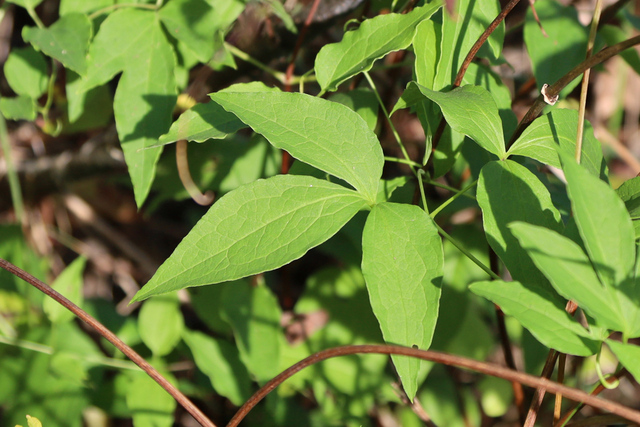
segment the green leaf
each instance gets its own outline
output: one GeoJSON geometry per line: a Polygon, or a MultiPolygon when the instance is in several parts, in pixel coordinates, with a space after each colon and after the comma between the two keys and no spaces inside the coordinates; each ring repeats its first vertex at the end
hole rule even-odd
{"type": "Polygon", "coordinates": [[[635,235],[631,220],[623,202],[608,184],[593,176],[584,168],[577,164],[572,157],[559,153],[562,160],[564,173],[567,180],[567,191],[572,204],[574,218],[588,254],[601,281],[608,288],[618,285],[631,276],[635,261],[635,235]]]}
{"type": "Polygon", "coordinates": [[[624,343],[607,339],[606,342],[609,347],[616,356],[620,362],[631,374],[637,382],[640,382],[640,365],[638,362],[640,359],[640,346],[629,343],[624,343]]]}
{"type": "Polygon", "coordinates": [[[210,4],[203,0],[173,0],[168,2],[159,10],[158,15],[170,34],[177,39],[181,41],[195,54],[199,61],[205,63],[212,58],[214,51],[214,34],[219,28],[215,25],[216,17],[216,12],[210,4]]]}
{"type": "MultiPolygon", "coordinates": [[[[82,257],[78,257],[64,269],[51,285],[52,288],[60,293],[76,305],[81,306],[84,300],[83,295],[83,274],[86,264],[86,258],[82,257]]],[[[75,315],[70,311],[52,298],[48,298],[44,300],[43,309],[52,323],[61,323],[74,319],[75,315]]]]}
{"type": "MultiPolygon", "coordinates": [[[[640,239],[640,177],[636,177],[624,182],[616,191],[618,195],[623,201],[632,220],[635,232],[635,238],[640,239]]],[[[2,105],[2,101],[0,98],[0,109],[2,105]]]]}
{"type": "Polygon", "coordinates": [[[341,83],[362,72],[370,70],[374,62],[391,52],[407,48],[412,41],[414,35],[415,27],[422,21],[430,18],[443,4],[438,0],[422,7],[418,7],[405,15],[393,13],[379,16],[364,21],[357,30],[347,32],[341,42],[325,45],[317,55],[315,63],[315,72],[319,83],[323,91],[335,91],[341,83]]]}
{"type": "Polygon", "coordinates": [[[23,38],[26,42],[30,42],[39,50],[49,56],[58,60],[67,68],[71,69],[80,74],[84,74],[86,70],[86,56],[92,34],[92,25],[86,15],[78,13],[72,13],[63,16],[48,28],[44,29],[33,27],[24,27],[22,33],[23,38]]]}
{"type": "Polygon", "coordinates": [[[255,93],[239,93],[219,92],[211,95],[212,99],[234,114],[257,132],[265,136],[275,147],[288,151],[293,157],[346,181],[359,191],[370,201],[375,201],[383,164],[383,154],[377,137],[358,114],[343,105],[300,93],[269,92],[255,93]]]}
{"type": "Polygon", "coordinates": [[[88,14],[97,10],[110,6],[114,4],[113,0],[94,0],[90,1],[82,0],[61,0],[60,3],[59,12],[60,16],[72,13],[79,13],[88,14]]]}
{"type": "Polygon", "coordinates": [[[155,13],[132,8],[118,10],[110,14],[102,24],[99,31],[90,47],[86,77],[78,91],[86,91],[109,80],[118,72],[123,71],[114,98],[114,113],[118,134],[134,188],[136,202],[140,207],[148,195],[155,172],[156,164],[161,152],[161,147],[154,147],[159,136],[167,131],[171,122],[171,116],[176,100],[176,86],[174,73],[175,57],[171,44],[167,40],[155,13]]]}
{"type": "Polygon", "coordinates": [[[47,89],[48,78],[47,73],[47,65],[44,56],[29,45],[28,47],[17,49],[13,49],[9,55],[4,65],[4,73],[8,83],[16,94],[30,97],[37,100],[47,89]]]}
{"type": "Polygon", "coordinates": [[[30,9],[32,10],[40,4],[44,0],[8,0],[9,3],[13,3],[20,6],[24,8],[30,9]]]}
{"type": "Polygon", "coordinates": [[[236,406],[242,405],[251,395],[251,380],[246,369],[239,359],[238,350],[228,342],[220,339],[216,339],[200,332],[185,330],[182,337],[193,354],[194,361],[199,370],[209,377],[213,388],[219,394],[227,398],[236,406]]]}
{"type": "Polygon", "coordinates": [[[6,119],[15,120],[34,120],[37,116],[37,105],[35,100],[28,96],[16,96],[18,97],[8,98],[4,97],[0,98],[0,111],[6,119]]]}
{"type": "Polygon", "coordinates": [[[126,395],[126,402],[127,406],[132,413],[133,420],[135,427],[171,427],[173,424],[173,413],[177,405],[176,400],[170,395],[150,377],[146,373],[140,372],[130,373],[132,379],[127,388],[126,395]]]}
{"type": "Polygon", "coordinates": [[[66,70],[66,76],[67,82],[66,86],[67,102],[67,110],[69,124],[64,127],[64,133],[71,133],[105,126],[112,120],[113,114],[113,97],[110,88],[106,85],[99,86],[91,89],[86,92],[77,91],[76,88],[82,85],[82,79],[77,74],[70,70],[66,70]]]}
{"type": "Polygon", "coordinates": [[[233,114],[228,112],[215,102],[210,102],[205,104],[198,104],[181,114],[179,118],[173,123],[168,133],[161,136],[159,140],[159,144],[169,144],[183,139],[188,141],[203,142],[209,139],[221,139],[247,126],[233,114]]]}
{"type": "MultiPolygon", "coordinates": [[[[556,109],[538,118],[528,127],[509,149],[507,156],[520,155],[530,157],[550,166],[561,168],[561,164],[558,155],[558,151],[570,155],[575,155],[578,114],[577,110],[556,109]]],[[[593,129],[589,122],[585,120],[585,129],[582,148],[581,163],[587,170],[595,176],[605,176],[606,164],[603,157],[602,149],[599,142],[594,136],[593,129]]]]}
{"type": "Polygon", "coordinates": [[[560,301],[551,293],[541,288],[533,289],[525,286],[519,282],[486,281],[473,283],[469,288],[473,293],[488,299],[498,305],[507,314],[516,318],[523,326],[529,330],[536,339],[545,345],[558,351],[579,356],[590,356],[599,350],[599,343],[591,339],[589,333],[564,310],[564,303],[560,301]]]}
{"type": "Polygon", "coordinates": [[[348,107],[360,115],[364,119],[368,126],[374,132],[378,121],[378,113],[379,105],[374,92],[369,89],[363,88],[359,88],[345,93],[334,93],[329,99],[334,102],[337,102],[348,107]]]}
{"type": "Polygon", "coordinates": [[[392,111],[403,108],[403,105],[409,105],[420,99],[420,94],[439,105],[447,122],[455,131],[468,136],[488,151],[503,159],[505,155],[505,147],[501,121],[495,101],[487,90],[479,86],[467,85],[445,93],[431,90],[414,82],[410,82],[402,97],[404,104],[399,101],[392,111]]]}
{"type": "MultiPolygon", "coordinates": [[[[598,29],[598,34],[604,38],[606,44],[609,46],[619,43],[632,37],[631,33],[622,29],[617,26],[609,25],[605,25],[598,29]]],[[[626,49],[618,53],[632,69],[638,74],[640,74],[640,56],[636,49],[626,49]]]]}
{"type": "Polygon", "coordinates": [[[36,418],[29,415],[26,416],[27,419],[28,427],[42,427],[42,424],[39,419],[36,418]]]}
{"type": "MultiPolygon", "coordinates": [[[[386,343],[428,349],[431,343],[438,315],[444,259],[442,242],[435,225],[429,215],[417,206],[392,203],[381,203],[374,207],[368,217],[363,233],[363,250],[362,269],[366,282],[372,308],[380,325],[386,343]]],[[[424,363],[417,359],[398,356],[391,356],[408,397],[412,400],[418,389],[418,375],[424,363]]]]}
{"type": "MultiPolygon", "coordinates": [[[[473,45],[489,25],[500,12],[500,3],[495,0],[456,0],[453,15],[443,12],[442,17],[441,55],[437,68],[433,89],[440,90],[452,84],[464,59],[473,45]]],[[[504,36],[504,26],[502,22],[489,37],[488,42],[494,59],[499,57],[502,47],[504,36]]]]}
{"type": "Polygon", "coordinates": [[[179,305],[176,293],[159,296],[148,301],[143,304],[139,315],[138,328],[140,336],[145,345],[153,352],[154,356],[164,356],[170,353],[179,342],[184,328],[184,320],[179,305]]]}
{"type": "Polygon", "coordinates": [[[536,265],[546,276],[560,295],[569,300],[574,301],[591,316],[598,320],[599,324],[616,331],[627,331],[625,321],[622,315],[622,310],[617,301],[601,284],[588,258],[581,248],[571,240],[549,229],[520,222],[510,223],[510,229],[536,265]]]}
{"type": "Polygon", "coordinates": [[[621,310],[621,314],[625,319],[628,327],[624,334],[625,338],[635,338],[640,337],[640,248],[636,247],[636,255],[634,271],[632,277],[625,280],[618,286],[616,294],[621,310]]]}
{"type": "Polygon", "coordinates": [[[415,68],[416,82],[425,87],[432,89],[436,73],[440,51],[441,26],[437,24],[432,20],[424,20],[417,26],[412,43],[415,56],[415,68]]]}
{"type": "Polygon", "coordinates": [[[512,221],[522,221],[560,232],[562,228],[561,216],[554,206],[548,191],[538,178],[524,167],[510,160],[488,162],[481,170],[477,190],[477,200],[483,212],[483,220],[487,241],[509,270],[513,278],[528,286],[548,287],[548,281],[535,266],[507,226],[512,221]]]}
{"type": "MultiPolygon", "coordinates": [[[[555,0],[538,0],[535,5],[536,11],[548,37],[543,34],[533,16],[531,7],[527,12],[524,30],[524,39],[531,61],[535,78],[539,92],[544,84],[553,84],[578,64],[584,60],[584,53],[587,47],[588,29],[581,26],[576,9],[572,6],[563,6],[555,0]]],[[[562,91],[562,93],[569,93],[579,82],[581,78],[577,78],[562,91]]]]}
{"type": "Polygon", "coordinates": [[[285,339],[280,325],[281,311],[277,299],[266,285],[251,286],[245,279],[234,283],[226,284],[222,295],[221,316],[232,327],[241,359],[248,370],[260,382],[265,382],[280,373],[280,348],[285,339]]]}
{"type": "Polygon", "coordinates": [[[366,201],[357,193],[335,184],[309,177],[285,175],[258,181],[242,186],[224,196],[215,203],[183,240],[171,256],[159,269],[154,276],[133,298],[138,301],[155,295],[189,287],[224,282],[278,268],[302,256],[310,249],[324,242],[334,234],[360,210],[367,206],[366,201]]]}

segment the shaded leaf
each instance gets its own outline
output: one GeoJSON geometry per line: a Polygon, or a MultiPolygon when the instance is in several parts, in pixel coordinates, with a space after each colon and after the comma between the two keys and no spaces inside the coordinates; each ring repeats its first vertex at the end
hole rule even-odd
{"type": "Polygon", "coordinates": [[[23,48],[13,49],[7,58],[3,68],[4,74],[11,88],[16,94],[30,97],[36,100],[47,90],[47,84],[48,80],[47,71],[47,65],[43,55],[30,46],[23,48]]]}
{"type": "MultiPolygon", "coordinates": [[[[170,395],[150,377],[146,373],[140,372],[130,373],[132,379],[127,388],[126,393],[126,400],[127,406],[132,413],[133,421],[135,426],[152,427],[171,427],[173,424],[173,413],[177,404],[176,400],[170,395]]],[[[166,376],[167,372],[162,375],[166,376]]]]}
{"type": "Polygon", "coordinates": [[[245,279],[234,283],[226,284],[222,294],[221,317],[231,325],[239,352],[240,358],[249,371],[260,382],[265,382],[269,380],[280,372],[280,348],[284,340],[284,335],[280,324],[281,312],[278,301],[266,285],[251,286],[245,279]]]}
{"type": "Polygon", "coordinates": [[[335,184],[309,177],[285,175],[256,181],[238,188],[224,196],[215,203],[183,240],[171,256],[159,269],[154,276],[135,296],[133,300],[142,300],[150,296],[184,288],[233,280],[277,268],[300,257],[310,249],[325,241],[334,234],[352,217],[368,205],[358,193],[335,184]]]}
{"type": "Polygon", "coordinates": [[[391,52],[407,48],[412,41],[416,25],[427,19],[442,6],[440,0],[436,0],[431,3],[422,7],[417,7],[412,11],[404,15],[393,13],[379,16],[364,21],[357,30],[346,32],[341,42],[325,45],[317,55],[314,67],[318,82],[323,91],[335,91],[340,84],[359,73],[370,70],[376,60],[391,52]]]}
{"type": "Polygon", "coordinates": [[[228,398],[234,405],[240,406],[251,396],[251,380],[246,369],[239,359],[238,350],[229,342],[211,337],[201,332],[185,330],[183,334],[183,339],[191,351],[196,365],[204,374],[208,376],[216,393],[228,398]]]}
{"type": "MultiPolygon", "coordinates": [[[[544,84],[553,84],[574,67],[584,60],[584,53],[587,47],[588,29],[581,25],[576,9],[572,6],[564,6],[553,0],[541,0],[536,2],[535,7],[540,20],[548,37],[543,34],[533,15],[530,7],[527,12],[524,29],[524,40],[530,57],[537,86],[539,92],[544,84]]],[[[561,93],[568,93],[580,82],[580,76],[567,86],[561,93]]]]}
{"type": "Polygon", "coordinates": [[[545,345],[561,352],[581,356],[590,356],[599,350],[599,343],[591,339],[590,334],[564,310],[564,302],[558,302],[554,295],[543,289],[538,288],[534,290],[524,286],[520,282],[486,281],[472,284],[469,289],[476,294],[488,299],[498,305],[507,314],[514,317],[526,328],[530,331],[535,338],[545,345]]]}
{"type": "Polygon", "coordinates": [[[171,36],[183,42],[195,55],[199,61],[205,63],[212,58],[214,51],[214,34],[219,29],[215,24],[216,16],[216,12],[212,6],[204,0],[173,0],[164,4],[162,8],[157,13],[171,36]]]}
{"type": "MultiPolygon", "coordinates": [[[[381,203],[374,207],[368,217],[363,234],[363,252],[362,269],[366,282],[371,304],[382,331],[386,343],[395,344],[424,349],[428,349],[431,343],[437,319],[444,263],[442,244],[438,231],[429,215],[417,206],[392,203],[381,203]]],[[[391,356],[408,397],[413,400],[418,388],[418,376],[423,362],[417,359],[398,356],[391,356]]]]}
{"type": "Polygon", "coordinates": [[[31,43],[39,50],[51,57],[59,61],[66,67],[82,75],[86,70],[86,56],[92,34],[92,25],[87,16],[79,13],[71,13],[63,16],[48,28],[42,29],[35,27],[23,27],[22,34],[24,40],[31,43]]]}
{"type": "MultiPolygon", "coordinates": [[[[514,279],[522,282],[525,286],[544,287],[550,291],[547,280],[532,262],[507,225],[514,221],[522,221],[560,232],[562,228],[561,216],[552,203],[548,190],[531,172],[524,167],[510,160],[489,162],[481,169],[477,190],[477,200],[482,210],[484,227],[488,243],[505,264],[514,279]]],[[[556,295],[555,300],[561,302],[556,295]]]]}
{"type": "Polygon", "coordinates": [[[233,114],[228,112],[215,102],[210,102],[205,104],[198,104],[181,114],[179,118],[174,122],[168,132],[159,138],[159,143],[163,145],[173,143],[180,140],[185,140],[199,142],[203,142],[209,139],[221,139],[247,126],[233,114]]]}
{"type": "Polygon", "coordinates": [[[358,114],[343,105],[300,93],[271,92],[253,93],[239,93],[219,92],[211,95],[212,99],[221,105],[266,138],[276,147],[288,151],[293,157],[344,180],[353,186],[369,200],[374,201],[382,171],[383,161],[382,149],[376,136],[358,114]]]}
{"type": "Polygon", "coordinates": [[[360,115],[364,119],[368,126],[373,131],[375,131],[378,120],[378,113],[379,105],[376,96],[370,89],[362,88],[358,88],[345,93],[336,93],[329,98],[332,102],[337,102],[348,107],[360,115]]]}

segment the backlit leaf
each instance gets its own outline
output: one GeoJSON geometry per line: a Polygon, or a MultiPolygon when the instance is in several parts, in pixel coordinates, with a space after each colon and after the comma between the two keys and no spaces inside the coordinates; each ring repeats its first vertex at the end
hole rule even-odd
{"type": "MultiPolygon", "coordinates": [[[[508,155],[520,155],[530,157],[550,166],[561,168],[561,164],[558,155],[558,150],[569,155],[575,155],[578,114],[577,110],[556,109],[538,118],[527,128],[508,150],[508,155]]],[[[586,120],[582,147],[581,164],[595,176],[604,176],[606,167],[603,156],[602,149],[599,142],[595,137],[590,123],[586,120]]]]}
{"type": "Polygon", "coordinates": [[[280,325],[281,311],[277,299],[266,285],[251,286],[245,279],[234,283],[224,285],[222,296],[221,315],[231,326],[242,361],[249,371],[260,382],[265,382],[269,380],[280,372],[280,348],[284,340],[284,334],[280,325]]]}
{"type": "Polygon", "coordinates": [[[138,328],[141,338],[145,345],[150,348],[155,356],[164,356],[171,352],[179,342],[184,328],[184,321],[176,294],[165,294],[152,299],[143,304],[139,314],[138,328]]]}
{"type": "Polygon", "coordinates": [[[43,55],[30,46],[23,48],[13,49],[7,58],[3,70],[7,81],[11,87],[18,95],[22,95],[37,99],[46,91],[48,78],[47,73],[47,65],[43,55]]]}
{"type": "Polygon", "coordinates": [[[293,157],[346,181],[371,201],[375,201],[383,164],[383,154],[377,137],[360,116],[349,108],[339,104],[304,94],[279,92],[242,93],[219,92],[211,95],[212,99],[229,111],[266,138],[276,147],[288,151],[293,157]]]}
{"type": "Polygon", "coordinates": [[[300,257],[310,249],[325,241],[334,234],[360,210],[368,205],[358,193],[338,185],[310,177],[285,175],[253,182],[228,193],[216,202],[182,241],[171,256],[159,269],[154,276],[135,296],[133,300],[141,300],[154,295],[194,286],[198,286],[233,280],[277,268],[300,257]]]}
{"type": "Polygon", "coordinates": [[[609,347],[616,356],[620,362],[631,374],[637,382],[640,382],[640,365],[638,362],[640,359],[640,346],[629,343],[623,343],[607,339],[606,342],[609,347]]]}
{"type": "MultiPolygon", "coordinates": [[[[51,287],[58,292],[77,305],[82,306],[84,300],[83,295],[83,275],[87,259],[83,257],[78,257],[62,271],[52,284],[51,287]]],[[[52,298],[46,298],[43,303],[43,309],[52,323],[60,323],[74,319],[75,315],[70,311],[52,298]]]]}
{"type": "MultiPolygon", "coordinates": [[[[381,203],[374,207],[368,217],[363,234],[363,252],[362,269],[366,282],[373,311],[380,325],[385,341],[390,344],[395,344],[424,349],[428,349],[431,343],[437,319],[444,263],[442,242],[435,225],[429,215],[417,206],[392,203],[381,203]]],[[[414,397],[418,387],[418,375],[423,364],[420,360],[398,356],[391,356],[406,392],[410,399],[414,397]]]]}
{"type": "Polygon", "coordinates": [[[435,0],[422,7],[418,7],[406,14],[399,14],[393,13],[379,16],[364,21],[357,30],[346,32],[341,42],[325,45],[316,56],[315,70],[318,81],[323,91],[335,91],[342,82],[359,73],[370,70],[376,60],[391,52],[407,48],[412,41],[414,35],[415,27],[422,21],[430,18],[432,14],[440,8],[441,4],[440,0],[435,0]]]}

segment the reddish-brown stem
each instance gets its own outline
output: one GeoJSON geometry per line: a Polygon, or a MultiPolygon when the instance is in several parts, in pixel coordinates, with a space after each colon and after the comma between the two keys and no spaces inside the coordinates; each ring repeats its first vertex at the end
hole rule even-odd
{"type": "MultiPolygon", "coordinates": [[[[505,321],[504,314],[500,307],[496,304],[494,305],[499,334],[505,360],[506,366],[513,370],[517,370],[514,359],[510,341],[507,331],[505,321]]],[[[512,382],[512,386],[514,394],[514,401],[518,410],[520,420],[520,424],[524,423],[526,415],[524,404],[524,392],[521,384],[517,382],[512,382]]],[[[489,245],[489,252],[490,268],[496,275],[500,276],[499,261],[498,256],[489,245]]]]}
{"type": "MultiPolygon", "coordinates": [[[[577,403],[564,414],[554,425],[554,427],[563,427],[569,420],[572,416],[584,406],[582,402],[577,403]]],[[[610,377],[605,380],[611,384],[612,384],[624,376],[629,376],[629,372],[623,368],[610,377]]],[[[605,386],[601,383],[589,394],[595,396],[605,390],[605,386]]]]}
{"type": "MultiPolygon", "coordinates": [[[[535,423],[537,416],[539,410],[546,392],[546,389],[542,387],[538,387],[536,390],[527,414],[527,417],[522,427],[533,427],[535,423]]],[[[559,353],[554,350],[550,350],[541,374],[541,378],[549,379],[552,373],[559,353]]]]}
{"type": "Polygon", "coordinates": [[[417,358],[473,371],[502,378],[508,381],[515,381],[527,386],[542,388],[552,393],[559,393],[568,398],[620,416],[636,423],[640,423],[640,412],[615,402],[593,396],[580,390],[565,386],[553,381],[516,371],[493,364],[439,352],[392,345],[353,345],[332,348],[313,354],[287,369],[266,384],[248,400],[243,405],[229,423],[227,427],[236,427],[251,409],[279,385],[294,374],[311,365],[330,358],[341,356],[357,354],[394,354],[417,358]]]}
{"type": "MultiPolygon", "coordinates": [[[[557,95],[572,81],[583,73],[586,69],[590,69],[621,52],[635,45],[640,43],[640,36],[636,36],[629,39],[603,49],[575,67],[552,85],[546,88],[546,93],[548,98],[552,98],[557,95]]],[[[543,95],[540,95],[528,111],[520,122],[516,130],[512,136],[507,146],[507,149],[540,114],[546,104],[543,95]]]]}
{"type": "MultiPolygon", "coordinates": [[[[459,69],[453,84],[453,88],[459,87],[469,66],[484,43],[509,13],[521,0],[510,0],[492,22],[479,37],[468,53],[459,69]]],[[[444,130],[447,121],[442,117],[433,139],[432,146],[434,151],[437,146],[444,130]]]]}
{"type": "MultiPolygon", "coordinates": [[[[564,375],[566,360],[566,353],[559,353],[558,365],[557,380],[560,384],[564,382],[564,375]]],[[[559,419],[561,415],[562,399],[562,394],[556,394],[555,398],[554,413],[554,423],[559,419]]]]}
{"type": "Polygon", "coordinates": [[[188,412],[204,427],[216,427],[214,423],[207,417],[183,394],[156,370],[143,358],[108,329],[103,325],[72,302],[43,282],[28,273],[5,260],[0,257],[0,267],[35,287],[53,299],[76,315],[80,319],[96,330],[99,334],[110,342],[143,370],[173,397],[188,412]]]}
{"type": "Polygon", "coordinates": [[[215,197],[213,191],[208,191],[204,193],[201,193],[191,176],[188,161],[187,148],[188,144],[186,140],[178,140],[176,146],[176,160],[179,177],[183,185],[193,200],[200,205],[205,206],[211,205],[213,202],[215,197]]]}

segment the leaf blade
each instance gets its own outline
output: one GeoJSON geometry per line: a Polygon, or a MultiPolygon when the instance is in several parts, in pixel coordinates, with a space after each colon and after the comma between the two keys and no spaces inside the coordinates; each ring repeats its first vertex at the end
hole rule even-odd
{"type": "Polygon", "coordinates": [[[417,24],[427,19],[441,7],[441,1],[435,1],[422,7],[417,7],[412,11],[406,14],[391,14],[383,15],[364,21],[357,30],[347,32],[344,36],[342,41],[324,46],[317,55],[314,67],[318,81],[323,91],[335,91],[339,85],[351,77],[361,72],[370,70],[376,60],[393,51],[404,49],[410,45],[417,24]]]}
{"type": "Polygon", "coordinates": [[[346,181],[373,202],[375,198],[384,160],[378,139],[360,116],[344,105],[298,93],[272,92],[250,93],[239,93],[219,92],[211,95],[212,99],[237,116],[241,120],[266,137],[275,147],[286,150],[294,157],[346,181]]]}
{"type": "MultiPolygon", "coordinates": [[[[367,219],[363,234],[363,249],[362,270],[365,277],[371,304],[386,342],[408,346],[416,346],[422,349],[428,349],[431,343],[437,319],[444,261],[442,242],[432,219],[420,207],[386,202],[375,206],[367,219]]],[[[419,374],[423,364],[418,360],[392,356],[395,365],[405,390],[411,400],[415,396],[418,386],[419,374]]]]}
{"type": "Polygon", "coordinates": [[[193,286],[223,282],[274,269],[300,257],[311,248],[320,244],[337,232],[356,213],[368,205],[358,193],[335,184],[309,177],[283,175],[264,180],[259,180],[241,187],[227,194],[214,204],[160,268],[153,277],[135,296],[133,300],[141,300],[153,295],[193,286]]]}

